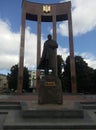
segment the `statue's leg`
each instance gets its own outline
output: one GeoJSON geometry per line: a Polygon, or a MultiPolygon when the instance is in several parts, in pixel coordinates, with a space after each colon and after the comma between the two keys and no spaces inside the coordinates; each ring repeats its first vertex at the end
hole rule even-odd
{"type": "Polygon", "coordinates": [[[49,61],[47,60],[45,60],[45,75],[48,75],[49,73],[49,61]]]}
{"type": "Polygon", "coordinates": [[[48,75],[48,69],[45,69],[45,75],[48,75]]]}

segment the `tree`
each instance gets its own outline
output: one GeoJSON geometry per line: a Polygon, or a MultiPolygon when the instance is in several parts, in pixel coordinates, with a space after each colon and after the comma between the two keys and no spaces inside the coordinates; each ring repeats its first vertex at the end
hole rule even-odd
{"type": "Polygon", "coordinates": [[[64,70],[64,61],[61,55],[57,55],[57,64],[58,76],[60,78],[62,86],[62,90],[64,91],[64,80],[62,75],[64,70]]]}
{"type": "MultiPolygon", "coordinates": [[[[93,80],[92,82],[93,78],[93,76],[94,70],[92,68],[88,67],[88,65],[83,59],[81,56],[75,56],[75,59],[76,73],[77,89],[77,92],[82,93],[88,93],[92,91],[92,86],[94,86],[93,83],[95,84],[93,80]]],[[[63,75],[64,83],[64,87],[67,92],[71,92],[71,84],[70,69],[70,57],[69,55],[66,59],[64,66],[64,71],[63,75]]]]}
{"type": "Polygon", "coordinates": [[[64,71],[62,75],[63,83],[63,90],[66,92],[71,92],[71,84],[70,71],[70,59],[69,55],[66,59],[64,66],[64,71]]]}
{"type": "MultiPolygon", "coordinates": [[[[10,72],[11,73],[8,73],[7,77],[8,81],[8,85],[9,89],[11,89],[16,90],[17,88],[18,72],[18,65],[15,65],[11,67],[10,72]]],[[[27,92],[28,91],[30,83],[29,77],[30,77],[28,69],[25,67],[24,66],[23,79],[23,90],[24,88],[27,92]]]]}
{"type": "Polygon", "coordinates": [[[77,83],[77,91],[81,93],[88,93],[88,92],[90,89],[91,81],[90,83],[91,79],[91,73],[92,71],[90,67],[88,67],[88,64],[84,61],[82,57],[78,56],[75,56],[76,71],[77,83]]]}
{"type": "Polygon", "coordinates": [[[90,83],[91,81],[91,87],[90,85],[91,89],[90,92],[94,94],[96,94],[96,69],[92,71],[91,72],[91,79],[90,83]]]}

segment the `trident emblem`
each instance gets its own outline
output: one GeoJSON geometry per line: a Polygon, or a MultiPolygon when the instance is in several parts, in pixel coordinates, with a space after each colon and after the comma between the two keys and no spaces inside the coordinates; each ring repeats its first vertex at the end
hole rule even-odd
{"type": "Polygon", "coordinates": [[[51,11],[51,7],[47,5],[44,5],[43,8],[43,12],[45,13],[49,13],[51,11]]]}

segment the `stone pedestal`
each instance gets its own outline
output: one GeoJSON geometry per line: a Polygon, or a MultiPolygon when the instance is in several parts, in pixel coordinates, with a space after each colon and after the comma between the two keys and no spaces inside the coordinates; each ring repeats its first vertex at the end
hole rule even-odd
{"type": "Polygon", "coordinates": [[[41,104],[62,104],[63,103],[62,88],[60,79],[58,77],[50,75],[47,76],[45,76],[42,80],[41,78],[40,83],[38,94],[38,103],[41,104]]]}

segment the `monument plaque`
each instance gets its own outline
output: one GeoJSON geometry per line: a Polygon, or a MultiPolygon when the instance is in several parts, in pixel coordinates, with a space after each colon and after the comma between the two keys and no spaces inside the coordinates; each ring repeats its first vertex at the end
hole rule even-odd
{"type": "Polygon", "coordinates": [[[45,82],[44,86],[53,87],[57,86],[56,85],[56,83],[54,82],[45,82]]]}

